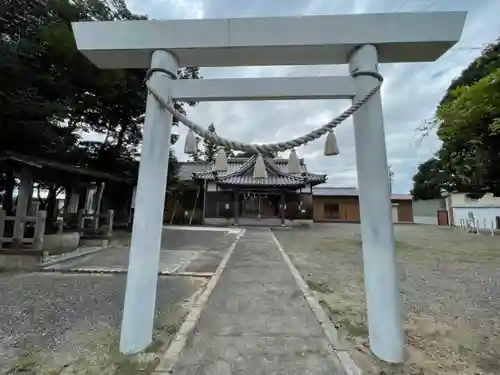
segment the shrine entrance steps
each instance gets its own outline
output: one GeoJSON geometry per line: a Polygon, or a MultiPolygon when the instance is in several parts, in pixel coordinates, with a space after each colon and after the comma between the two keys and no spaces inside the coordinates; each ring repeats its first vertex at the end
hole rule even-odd
{"type": "MultiPolygon", "coordinates": [[[[249,217],[239,217],[238,220],[238,225],[244,227],[250,227],[254,226],[259,227],[265,227],[282,226],[282,220],[279,218],[275,218],[269,217],[265,218],[249,217]]],[[[288,220],[285,220],[285,225],[287,225],[288,220]]]]}

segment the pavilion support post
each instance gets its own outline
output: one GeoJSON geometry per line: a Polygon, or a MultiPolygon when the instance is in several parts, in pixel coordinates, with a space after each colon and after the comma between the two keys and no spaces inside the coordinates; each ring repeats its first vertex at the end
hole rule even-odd
{"type": "Polygon", "coordinates": [[[64,189],[65,195],[63,211],[63,216],[69,214],[70,212],[71,202],[71,198],[73,194],[73,190],[72,186],[65,186],[64,189]]]}
{"type": "Polygon", "coordinates": [[[238,190],[235,190],[234,193],[234,225],[238,225],[239,223],[239,194],[238,190]]]}
{"type": "Polygon", "coordinates": [[[5,229],[5,225],[7,213],[6,210],[0,210],[0,250],[3,246],[3,240],[5,229]]]}
{"type": "Polygon", "coordinates": [[[85,225],[85,217],[86,211],[83,209],[79,209],[77,215],[77,219],[78,231],[82,234],[84,233],[85,225]]]}
{"type": "Polygon", "coordinates": [[[107,231],[106,236],[109,238],[111,238],[113,233],[114,215],[114,210],[108,210],[107,219],[107,231]]]}
{"type": "MultiPolygon", "coordinates": [[[[372,352],[381,359],[387,362],[400,363],[404,362],[404,346],[402,316],[400,297],[397,280],[395,249],[388,170],[381,98],[380,90],[353,115],[360,206],[365,288],[370,344],[372,352]]],[[[354,51],[350,58],[350,73],[358,71],[377,71],[378,59],[376,48],[372,45],[364,45],[354,51]]],[[[379,83],[375,77],[363,75],[355,78],[356,95],[353,100],[358,100],[379,83]]]]}
{"type": "Polygon", "coordinates": [[[311,201],[310,199],[311,205],[311,219],[314,223],[315,220],[314,211],[314,202],[313,187],[311,183],[310,185],[310,191],[311,201]]]}
{"type": "Polygon", "coordinates": [[[35,225],[34,238],[33,246],[35,250],[43,250],[43,245],[45,229],[46,222],[47,212],[43,210],[44,211],[37,211],[35,215],[36,217],[35,225]]]}
{"type": "Polygon", "coordinates": [[[261,217],[261,195],[259,194],[257,195],[258,205],[258,218],[260,221],[261,217]]]}
{"type": "Polygon", "coordinates": [[[29,203],[33,190],[33,182],[31,174],[28,169],[24,168],[21,172],[20,179],[20,185],[18,193],[16,209],[16,213],[15,217],[13,238],[14,246],[19,248],[22,246],[24,234],[25,223],[25,219],[27,215],[29,203]]]}
{"type": "Polygon", "coordinates": [[[97,233],[99,229],[99,223],[102,200],[105,186],[105,182],[101,182],[98,186],[97,188],[96,197],[96,203],[94,215],[92,224],[93,226],[93,233],[97,233]]]}
{"type": "Polygon", "coordinates": [[[280,195],[280,209],[281,225],[284,226],[285,224],[285,195],[286,194],[282,193],[280,195]]]}
{"type": "MultiPolygon", "coordinates": [[[[153,325],[157,287],[161,238],[169,155],[169,150],[172,122],[172,115],[162,107],[152,94],[148,93],[144,126],[143,142],[136,195],[132,235],[120,342],[120,351],[125,354],[136,353],[146,348],[152,341],[153,325]]],[[[157,50],[152,54],[151,68],[161,68],[167,70],[173,75],[177,75],[178,65],[176,58],[167,51],[157,50]]],[[[167,81],[159,77],[166,74],[157,72],[150,77],[150,81],[153,85],[156,80],[161,81],[164,88],[167,81]]],[[[165,89],[171,92],[172,86],[168,85],[165,89]]]]}
{"type": "Polygon", "coordinates": [[[204,180],[203,193],[203,200],[202,219],[202,225],[206,224],[206,219],[205,221],[206,213],[206,206],[207,188],[207,179],[204,180]]]}

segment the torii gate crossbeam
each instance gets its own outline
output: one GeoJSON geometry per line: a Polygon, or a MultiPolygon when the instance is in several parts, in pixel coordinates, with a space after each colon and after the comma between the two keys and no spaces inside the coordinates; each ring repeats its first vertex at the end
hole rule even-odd
{"type": "MultiPolygon", "coordinates": [[[[148,21],[82,22],[72,24],[79,50],[101,68],[159,68],[169,71],[174,78],[179,67],[192,66],[204,67],[278,65],[348,64],[351,71],[377,72],[379,63],[434,61],[459,41],[466,18],[466,12],[427,12],[417,13],[373,14],[267,18],[148,21]]],[[[361,217],[366,301],[371,350],[380,358],[389,362],[403,362],[404,352],[401,307],[397,282],[394,239],[381,96],[379,91],[354,114],[354,129],[361,217]]],[[[172,116],[149,93],[147,101],[142,152],[139,173],[120,347],[123,353],[134,353],[143,349],[151,342],[155,300],[172,116]]],[[[321,77],[329,84],[339,83],[330,89],[313,76],[296,81],[286,78],[214,80],[203,82],[175,82],[164,73],[154,73],[149,82],[163,98],[201,100],[255,100],[321,98],[361,98],[380,82],[375,78],[365,75],[354,77],[321,77]],[[257,82],[262,91],[258,92],[257,82]]]]}

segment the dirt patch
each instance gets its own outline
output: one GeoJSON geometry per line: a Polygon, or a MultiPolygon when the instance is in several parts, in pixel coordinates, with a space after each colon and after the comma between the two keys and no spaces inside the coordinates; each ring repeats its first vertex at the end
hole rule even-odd
{"type": "Polygon", "coordinates": [[[405,316],[405,323],[407,358],[405,364],[400,366],[391,366],[377,360],[369,350],[364,299],[362,249],[359,225],[353,224],[314,225],[310,230],[274,232],[277,237],[338,329],[341,340],[350,344],[353,357],[360,367],[369,374],[422,375],[455,375],[498,374],[500,366],[500,327],[498,313],[500,306],[500,276],[497,265],[500,259],[500,239],[491,236],[467,234],[458,230],[428,226],[406,225],[395,226],[396,248],[400,285],[405,316]]]}

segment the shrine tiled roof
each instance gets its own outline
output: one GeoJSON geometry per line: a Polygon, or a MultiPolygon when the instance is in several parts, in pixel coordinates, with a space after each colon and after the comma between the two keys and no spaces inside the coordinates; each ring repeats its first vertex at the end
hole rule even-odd
{"type": "Polygon", "coordinates": [[[214,173],[211,169],[211,165],[207,171],[193,173],[195,179],[199,179],[215,181],[220,185],[249,186],[299,187],[311,184],[316,185],[326,182],[326,175],[310,173],[307,168],[303,160],[301,160],[301,168],[302,170],[300,174],[290,174],[288,171],[288,159],[278,159],[264,158],[264,162],[266,167],[268,177],[263,179],[257,179],[253,177],[253,170],[256,159],[256,156],[248,158],[230,158],[228,161],[228,170],[225,172],[214,173]]]}

